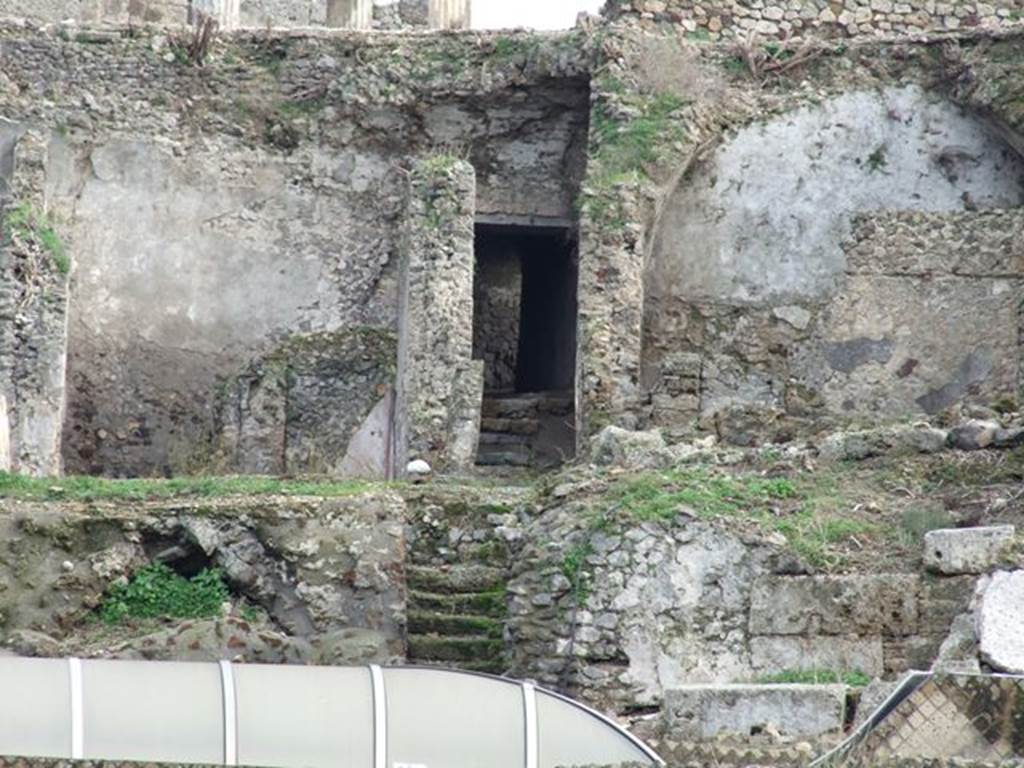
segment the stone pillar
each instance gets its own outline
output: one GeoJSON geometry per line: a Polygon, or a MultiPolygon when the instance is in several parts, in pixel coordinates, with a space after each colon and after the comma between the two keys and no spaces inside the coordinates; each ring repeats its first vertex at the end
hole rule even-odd
{"type": "Polygon", "coordinates": [[[11,471],[40,476],[61,474],[61,442],[65,400],[69,255],[60,239],[59,225],[47,218],[44,199],[47,137],[0,120],[0,293],[0,391],[6,407],[7,465],[11,471]]]}
{"type": "MultiPolygon", "coordinates": [[[[240,0],[192,0],[191,7],[194,11],[199,11],[213,18],[221,30],[233,30],[240,27],[240,0]]],[[[193,24],[196,19],[192,18],[193,24]]]]}
{"type": "MultiPolygon", "coordinates": [[[[633,430],[638,427],[637,417],[639,402],[643,323],[644,283],[644,239],[633,227],[604,227],[584,215],[581,221],[578,301],[576,421],[577,420],[577,455],[586,455],[590,437],[609,424],[633,430]]],[[[625,221],[637,221],[641,215],[630,190],[623,190],[621,200],[625,221]]]]}
{"type": "Polygon", "coordinates": [[[374,5],[373,0],[328,0],[327,11],[327,26],[335,28],[360,29],[367,29],[372,26],[374,5]]]}
{"type": "Polygon", "coordinates": [[[436,29],[469,29],[471,24],[471,5],[470,0],[430,0],[429,19],[430,27],[436,29]]]}
{"type": "Polygon", "coordinates": [[[423,459],[436,471],[456,471],[469,468],[475,461],[483,387],[483,362],[472,360],[475,191],[475,172],[469,164],[454,157],[434,156],[418,161],[411,171],[402,240],[399,315],[398,382],[395,428],[397,473],[402,473],[410,460],[423,459]]]}

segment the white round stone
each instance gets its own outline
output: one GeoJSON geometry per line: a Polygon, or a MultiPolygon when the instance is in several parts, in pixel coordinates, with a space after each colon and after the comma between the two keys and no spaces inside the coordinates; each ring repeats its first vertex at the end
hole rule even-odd
{"type": "Polygon", "coordinates": [[[409,475],[419,476],[428,475],[432,472],[430,465],[425,461],[421,459],[417,459],[407,463],[406,472],[409,475]]]}

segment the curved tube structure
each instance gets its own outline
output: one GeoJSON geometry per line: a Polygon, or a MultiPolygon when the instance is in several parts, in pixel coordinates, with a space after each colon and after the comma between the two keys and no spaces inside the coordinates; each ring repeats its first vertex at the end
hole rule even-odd
{"type": "Polygon", "coordinates": [[[260,768],[512,768],[553,768],[576,765],[608,765],[629,762],[660,767],[662,760],[635,737],[598,713],[555,693],[504,678],[430,668],[320,667],[201,663],[2,658],[0,666],[0,755],[65,759],[214,764],[260,768]]]}

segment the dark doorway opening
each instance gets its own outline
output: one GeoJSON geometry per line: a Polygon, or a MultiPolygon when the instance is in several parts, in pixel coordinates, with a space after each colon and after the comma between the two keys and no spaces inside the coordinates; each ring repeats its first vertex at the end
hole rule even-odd
{"type": "Polygon", "coordinates": [[[476,227],[476,267],[474,287],[474,357],[485,362],[485,397],[478,462],[483,464],[525,466],[554,466],[571,457],[574,449],[573,398],[575,367],[577,296],[577,242],[571,227],[478,223],[476,227]]]}

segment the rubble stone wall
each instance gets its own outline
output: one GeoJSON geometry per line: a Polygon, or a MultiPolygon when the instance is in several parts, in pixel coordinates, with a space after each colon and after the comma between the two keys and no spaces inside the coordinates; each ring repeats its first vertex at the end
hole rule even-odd
{"type": "Polygon", "coordinates": [[[897,675],[908,668],[930,668],[957,615],[968,607],[977,577],[922,578],[916,573],[809,575],[795,557],[770,536],[740,534],[734,529],[682,516],[673,524],[619,520],[612,515],[600,526],[593,525],[593,513],[568,500],[553,503],[525,529],[525,545],[513,565],[509,621],[515,673],[571,693],[601,708],[624,711],[632,706],[661,706],[664,692],[685,684],[753,682],[767,675],[820,669],[858,671],[873,677],[897,675]]]}
{"type": "Polygon", "coordinates": [[[181,26],[195,21],[196,10],[210,15],[222,29],[319,27],[392,30],[430,27],[440,29],[468,29],[470,16],[469,0],[63,0],[0,0],[0,18],[20,18],[45,23],[65,22],[173,26],[181,26]]]}
{"type": "Polygon", "coordinates": [[[484,361],[473,360],[474,209],[476,180],[473,168],[466,162],[447,155],[433,155],[420,160],[411,172],[404,226],[399,304],[398,382],[396,416],[396,460],[401,470],[409,460],[424,460],[435,470],[470,468],[474,462],[479,434],[484,377],[484,361]]]}
{"type": "Polygon", "coordinates": [[[68,267],[66,245],[55,231],[39,190],[45,173],[46,148],[20,125],[0,119],[0,470],[35,475],[52,475],[61,472],[61,432],[64,413],[68,304],[68,267]]]}
{"type": "Polygon", "coordinates": [[[710,2],[689,0],[620,0],[609,4],[608,13],[614,17],[635,15],[644,20],[676,23],[689,32],[711,39],[744,39],[751,35],[763,37],[885,35],[906,35],[979,28],[998,28],[1019,25],[1024,17],[1024,4],[1019,0],[992,0],[988,2],[916,0],[714,0],[710,2]]]}
{"type": "Polygon", "coordinates": [[[324,474],[341,478],[388,479],[391,475],[393,388],[395,380],[397,347],[393,332],[375,328],[359,328],[337,333],[310,334],[293,337],[267,355],[251,362],[244,372],[226,383],[217,403],[215,456],[211,463],[221,472],[251,474],[324,474]]]}
{"type": "Polygon", "coordinates": [[[0,568],[6,588],[0,593],[0,634],[5,644],[21,645],[23,652],[45,652],[67,642],[88,642],[89,616],[113,582],[131,576],[137,569],[155,560],[173,567],[195,567],[199,561],[221,569],[234,597],[243,599],[266,615],[265,629],[296,643],[295,649],[346,630],[363,629],[379,633],[393,657],[403,656],[405,613],[403,499],[385,492],[333,499],[237,499],[199,503],[100,504],[88,505],[4,502],[3,535],[0,568]]]}

